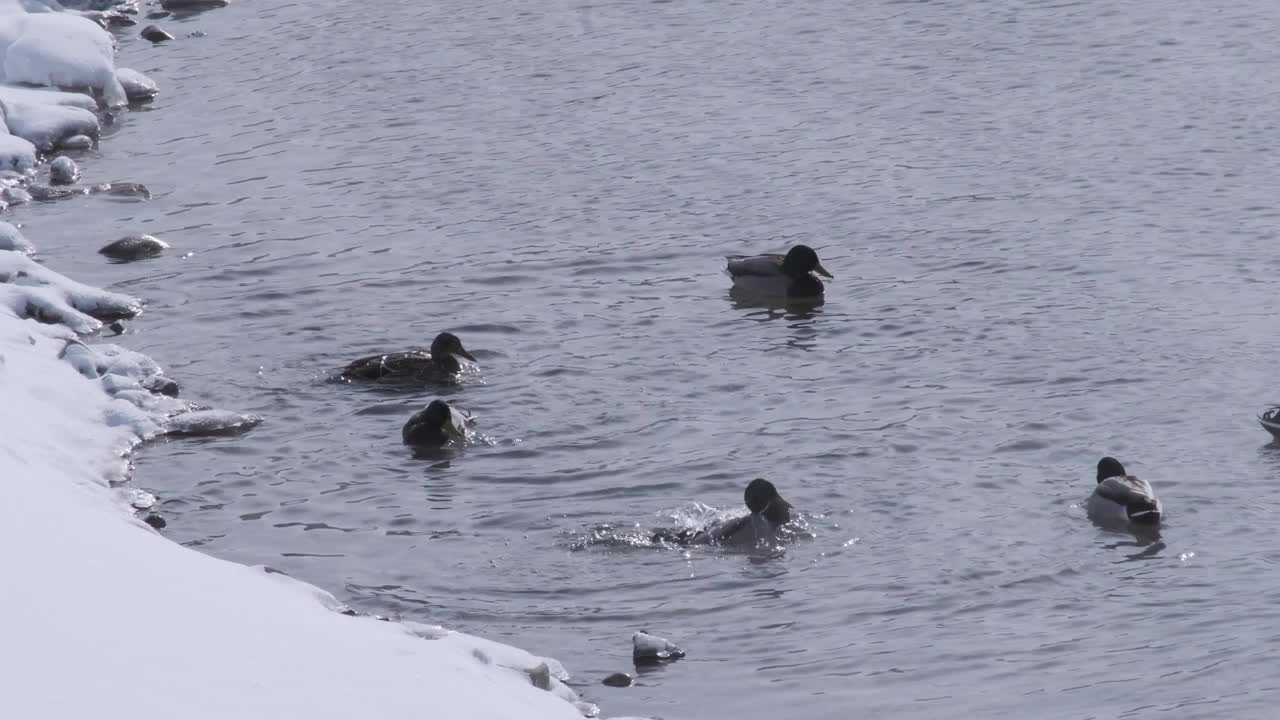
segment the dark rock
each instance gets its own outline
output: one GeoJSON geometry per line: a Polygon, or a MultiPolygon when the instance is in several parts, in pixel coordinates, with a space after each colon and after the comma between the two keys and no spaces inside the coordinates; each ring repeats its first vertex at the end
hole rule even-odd
{"type": "Polygon", "coordinates": [[[144,522],[155,529],[162,529],[166,527],[167,523],[159,514],[151,513],[143,518],[144,522]]]}
{"type": "Polygon", "coordinates": [[[633,679],[629,674],[622,672],[616,672],[603,679],[603,684],[612,687],[630,687],[633,683],[633,679]]]}
{"type": "Polygon", "coordinates": [[[166,249],[171,248],[168,244],[150,235],[137,235],[135,236],[127,236],[107,245],[100,249],[99,253],[117,261],[124,262],[133,261],[157,257],[166,249]]]}
{"type": "Polygon", "coordinates": [[[125,327],[120,321],[116,321],[109,324],[108,327],[111,330],[117,335],[123,334],[125,331],[125,327]]]}
{"type": "Polygon", "coordinates": [[[60,155],[51,161],[49,167],[50,183],[60,185],[66,185],[74,183],[80,178],[80,171],[75,162],[70,158],[64,155],[60,155]]]}
{"type": "Polygon", "coordinates": [[[80,134],[69,137],[63,140],[59,144],[60,147],[66,149],[88,149],[92,147],[93,143],[93,139],[89,136],[80,134]]]}
{"type": "Polygon", "coordinates": [[[144,389],[154,393],[171,397],[178,397],[179,393],[179,386],[174,380],[160,375],[156,375],[147,379],[143,384],[144,389]]]}
{"type": "Polygon", "coordinates": [[[157,26],[153,25],[149,25],[141,31],[141,37],[154,43],[162,42],[174,39],[174,36],[168,33],[157,26]]]}
{"type": "Polygon", "coordinates": [[[633,661],[638,666],[658,664],[675,660],[685,657],[685,652],[680,648],[664,638],[648,634],[645,630],[633,634],[633,661]]]}

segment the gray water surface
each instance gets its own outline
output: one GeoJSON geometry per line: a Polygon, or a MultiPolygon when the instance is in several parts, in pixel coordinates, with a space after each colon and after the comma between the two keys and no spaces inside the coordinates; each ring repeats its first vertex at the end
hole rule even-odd
{"type": "Polygon", "coordinates": [[[171,31],[209,33],[158,46],[123,36],[120,62],[155,75],[164,95],[123,118],[99,150],[81,159],[88,180],[144,181],[157,196],[145,204],[95,197],[15,213],[55,269],[150,301],[124,342],[155,357],[195,400],[268,418],[244,438],[159,442],[138,454],[135,482],[160,494],[170,537],[225,559],[270,565],[329,589],[356,608],[471,631],[562,659],[605,712],[668,718],[1274,718],[1280,546],[1275,530],[1280,452],[1252,419],[1273,397],[1280,91],[1274,3],[950,1],[557,3],[257,1],[165,23],[171,31]],[[777,555],[622,543],[707,505],[735,509],[748,479],[768,476],[805,515],[809,534],[777,555]],[[386,391],[325,382],[331,370],[365,353],[424,346],[443,328],[457,332],[483,368],[457,388],[386,391]],[[817,309],[765,308],[730,297],[722,255],[782,250],[799,241],[813,245],[836,276],[817,309]],[[1095,462],[1110,453],[1156,484],[1170,517],[1158,541],[1102,531],[1083,517],[1095,462]],[[399,442],[403,420],[438,395],[474,411],[488,442],[434,459],[417,458],[399,442]],[[630,633],[642,627],[679,642],[690,656],[622,691],[598,685],[605,673],[630,669],[630,633]],[[164,259],[111,266],[93,252],[109,239],[147,231],[175,245],[164,259]]]}

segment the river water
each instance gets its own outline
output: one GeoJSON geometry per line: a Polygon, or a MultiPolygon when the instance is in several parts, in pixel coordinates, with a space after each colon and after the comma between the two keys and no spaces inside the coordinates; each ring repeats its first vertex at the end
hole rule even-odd
{"type": "Polygon", "coordinates": [[[124,116],[98,151],[82,159],[87,181],[143,181],[157,196],[147,204],[91,197],[14,213],[53,267],[83,281],[142,295],[150,305],[123,340],[160,361],[189,398],[267,418],[246,437],[156,443],[137,454],[135,482],[160,494],[170,537],[223,558],[270,565],[328,589],[357,609],[464,629],[562,659],[604,713],[668,718],[1271,718],[1280,692],[1273,665],[1280,591],[1275,511],[1280,452],[1252,419],[1272,397],[1278,181],[1275,4],[954,1],[694,3],[678,0],[561,3],[258,1],[162,23],[180,39],[160,46],[122,35],[121,61],[158,79],[162,97],[124,116]],[[628,543],[651,528],[738,506],[747,480],[766,475],[806,517],[807,536],[772,554],[628,543]],[[457,332],[483,368],[457,388],[386,391],[325,382],[330,370],[369,352],[425,346],[443,328],[457,332]],[[782,250],[799,241],[813,245],[835,277],[820,308],[770,308],[731,298],[722,255],[782,250]],[[1104,453],[1155,483],[1169,515],[1159,540],[1100,530],[1080,510],[1104,453]],[[487,441],[438,458],[417,458],[399,442],[403,420],[439,394],[475,412],[487,441]],[[598,685],[604,674],[630,668],[630,632],[643,627],[682,644],[690,655],[619,690],[598,685]],[[166,258],[109,266],[93,250],[127,232],[152,232],[175,245],[166,258]]]}

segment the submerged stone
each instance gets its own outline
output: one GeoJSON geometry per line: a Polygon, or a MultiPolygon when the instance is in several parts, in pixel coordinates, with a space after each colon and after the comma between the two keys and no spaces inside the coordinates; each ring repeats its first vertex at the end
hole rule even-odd
{"type": "Polygon", "coordinates": [[[119,262],[128,262],[157,257],[166,249],[172,247],[163,241],[149,235],[136,235],[134,236],[127,236],[109,244],[100,249],[99,253],[119,262]]]}
{"type": "Polygon", "coordinates": [[[155,25],[149,25],[140,32],[141,37],[154,43],[158,43],[174,39],[172,35],[155,25]]]}
{"type": "Polygon", "coordinates": [[[64,155],[60,155],[52,160],[49,166],[50,182],[54,184],[64,185],[76,182],[80,177],[80,171],[77,165],[71,158],[64,155]]]}
{"type": "Polygon", "coordinates": [[[616,672],[603,679],[603,684],[612,687],[630,687],[633,683],[633,678],[628,674],[624,672],[616,672]]]}

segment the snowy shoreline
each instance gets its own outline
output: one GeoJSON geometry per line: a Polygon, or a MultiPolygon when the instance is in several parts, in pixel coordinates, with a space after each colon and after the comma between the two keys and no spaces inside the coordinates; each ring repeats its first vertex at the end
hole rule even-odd
{"type": "MultiPolygon", "coordinates": [[[[140,300],[73,282],[27,257],[37,249],[12,226],[2,222],[0,233],[0,463],[9,496],[0,511],[0,532],[10,591],[0,634],[10,651],[0,663],[0,704],[4,717],[157,717],[176,712],[191,718],[359,717],[372,713],[389,718],[576,718],[599,712],[562,682],[568,678],[560,664],[508,646],[431,626],[352,616],[331,594],[277,573],[217,559],[169,541],[130,512],[138,497],[119,485],[128,480],[128,454],[142,442],[172,429],[174,418],[191,417],[196,406],[156,390],[164,376],[154,360],[95,338],[105,321],[134,316],[143,310],[140,300]]],[[[150,81],[133,71],[116,72],[112,35],[74,12],[25,12],[16,0],[0,0],[0,65],[5,81],[91,89],[111,107],[123,104],[126,92],[150,81]]],[[[22,202],[23,186],[35,180],[38,161],[73,137],[97,137],[96,103],[84,94],[1,86],[4,126],[0,138],[0,182],[7,201],[22,202]]]]}

